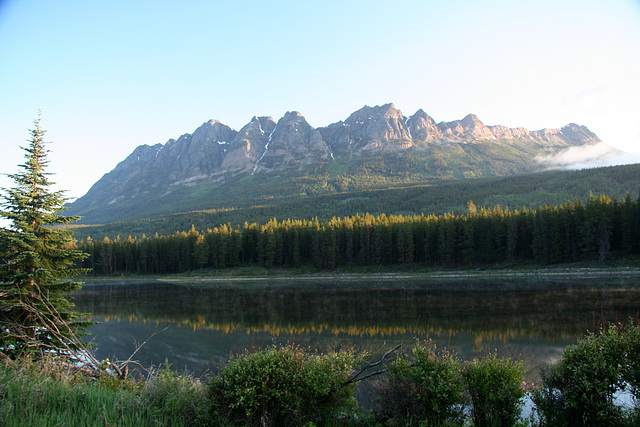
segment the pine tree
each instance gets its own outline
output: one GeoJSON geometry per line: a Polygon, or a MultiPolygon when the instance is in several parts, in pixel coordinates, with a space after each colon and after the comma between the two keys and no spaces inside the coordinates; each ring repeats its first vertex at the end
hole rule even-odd
{"type": "Polygon", "coordinates": [[[0,230],[0,247],[2,251],[0,262],[0,351],[11,357],[27,354],[36,357],[45,353],[71,353],[78,348],[77,337],[84,335],[89,322],[79,320],[81,315],[71,310],[73,305],[63,294],[80,288],[79,282],[62,280],[88,270],[74,268],[74,262],[83,260],[87,255],[76,249],[71,231],[59,229],[54,226],[72,223],[79,218],[59,215],[66,198],[63,191],[51,191],[50,186],[54,184],[48,179],[49,173],[45,172],[48,161],[39,115],[34,122],[36,128],[30,131],[31,138],[27,147],[21,147],[25,152],[25,163],[19,166],[21,170],[15,174],[8,174],[15,184],[14,188],[2,188],[0,216],[10,224],[0,230]]]}

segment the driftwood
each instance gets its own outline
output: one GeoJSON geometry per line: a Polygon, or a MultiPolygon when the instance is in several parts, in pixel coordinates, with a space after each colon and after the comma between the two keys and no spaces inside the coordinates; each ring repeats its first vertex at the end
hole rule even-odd
{"type": "Polygon", "coordinates": [[[388,371],[388,368],[386,368],[361,376],[364,372],[373,367],[378,366],[384,363],[386,358],[400,348],[403,344],[398,344],[397,346],[383,354],[380,360],[376,362],[369,363],[354,375],[349,378],[345,382],[340,385],[340,388],[343,388],[347,386],[384,373],[388,371]]]}

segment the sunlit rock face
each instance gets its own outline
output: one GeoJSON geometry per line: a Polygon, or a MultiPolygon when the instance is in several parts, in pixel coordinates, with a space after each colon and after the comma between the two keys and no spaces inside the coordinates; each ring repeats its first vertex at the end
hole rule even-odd
{"type": "Polygon", "coordinates": [[[366,106],[353,113],[345,120],[320,128],[313,128],[300,112],[288,112],[276,122],[272,117],[255,117],[238,132],[216,120],[205,122],[193,132],[154,146],[141,145],[111,173],[119,176],[118,187],[122,187],[122,180],[150,178],[153,183],[166,185],[213,178],[222,174],[245,171],[268,170],[320,161],[336,160],[343,156],[363,155],[378,152],[400,151],[415,147],[424,147],[430,144],[457,143],[480,143],[492,141],[508,144],[515,139],[535,145],[561,149],[600,142],[597,136],[584,126],[570,124],[560,129],[546,129],[531,131],[521,128],[508,128],[500,125],[487,126],[473,113],[460,120],[438,123],[421,109],[408,118],[392,104],[372,107],[366,106]]]}
{"type": "Polygon", "coordinates": [[[292,164],[296,165],[307,164],[313,161],[322,160],[327,160],[331,154],[319,131],[309,125],[304,117],[298,112],[287,112],[278,122],[272,134],[269,139],[265,154],[261,159],[259,159],[255,166],[272,169],[292,164]]]}
{"type": "MultiPolygon", "coordinates": [[[[110,206],[116,216],[123,212],[144,211],[136,208],[136,202],[145,204],[180,193],[180,197],[164,201],[168,206],[185,198],[185,188],[209,183],[210,189],[240,174],[268,173],[285,178],[293,173],[299,176],[313,176],[315,168],[335,162],[343,166],[337,168],[346,182],[350,179],[345,168],[360,159],[366,163],[364,175],[368,174],[383,157],[394,156],[407,161],[392,161],[373,173],[410,177],[415,171],[401,170],[408,165],[420,165],[421,171],[432,170],[434,179],[449,179],[456,176],[469,177],[504,175],[548,167],[550,158],[573,147],[588,147],[602,144],[596,135],[584,126],[571,123],[559,129],[528,130],[523,128],[510,128],[500,125],[486,125],[473,113],[459,120],[438,123],[421,108],[409,117],[390,103],[380,106],[365,106],[349,115],[346,119],[324,127],[314,128],[300,112],[290,111],[277,121],[271,117],[255,116],[238,131],[216,120],[209,120],[192,132],[160,144],[139,146],[124,160],[94,184],[88,193],[70,205],[69,214],[86,216],[110,206]]],[[[195,195],[204,201],[203,191],[195,195]]]]}
{"type": "Polygon", "coordinates": [[[271,139],[276,126],[276,121],[270,117],[260,117],[254,116],[249,123],[242,128],[237,134],[233,141],[230,143],[221,165],[220,170],[236,173],[251,169],[253,169],[268,148],[271,139]]]}

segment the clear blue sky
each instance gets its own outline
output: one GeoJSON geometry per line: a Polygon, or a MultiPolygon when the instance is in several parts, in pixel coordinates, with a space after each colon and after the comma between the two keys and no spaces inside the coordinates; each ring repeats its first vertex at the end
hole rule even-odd
{"type": "MultiPolygon", "coordinates": [[[[535,129],[560,127],[572,121],[587,126],[605,142],[627,152],[640,152],[640,0],[375,1],[194,1],[98,1],[0,0],[0,172],[11,173],[24,158],[21,150],[39,108],[43,110],[43,127],[48,130],[51,166],[55,181],[73,197],[78,197],[141,144],[163,143],[193,130],[208,119],[217,119],[238,130],[256,114],[279,118],[288,110],[299,110],[314,127],[342,120],[362,106],[392,102],[408,116],[421,107],[438,122],[458,119],[475,112],[485,124],[535,129]]],[[[3,178],[0,186],[12,185],[3,178]]]]}

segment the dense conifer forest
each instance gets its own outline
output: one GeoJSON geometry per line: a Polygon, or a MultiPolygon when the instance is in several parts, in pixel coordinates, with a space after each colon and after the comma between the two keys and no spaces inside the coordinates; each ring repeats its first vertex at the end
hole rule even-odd
{"type": "MultiPolygon", "coordinates": [[[[452,213],[458,215],[465,214],[468,200],[473,200],[479,208],[492,208],[498,204],[504,209],[536,208],[546,204],[554,206],[576,198],[585,203],[591,192],[621,199],[629,192],[634,198],[640,194],[640,164],[567,171],[555,170],[535,173],[491,178],[425,182],[410,185],[388,186],[384,188],[351,190],[332,194],[297,196],[284,200],[280,197],[270,198],[264,195],[258,198],[239,190],[236,195],[225,195],[223,200],[211,200],[211,210],[187,211],[189,206],[178,204],[173,207],[176,214],[125,222],[119,221],[97,225],[73,225],[69,227],[77,238],[102,239],[105,235],[112,239],[118,236],[138,236],[169,235],[179,231],[189,231],[192,225],[198,230],[218,227],[222,224],[241,225],[245,222],[262,224],[274,219],[290,219],[327,221],[334,217],[364,216],[368,213],[375,216],[382,214],[407,216],[452,213]]],[[[285,194],[290,189],[281,182],[270,180],[270,185],[285,194]]],[[[289,191],[290,196],[296,192],[289,191]]]]}
{"type": "Polygon", "coordinates": [[[326,220],[271,220],[263,224],[245,222],[242,226],[223,225],[202,231],[192,227],[190,231],[164,235],[93,240],[89,237],[78,242],[78,248],[90,254],[81,266],[92,268],[95,275],[127,274],[169,274],[205,269],[222,269],[246,266],[281,267],[312,267],[331,270],[343,267],[410,265],[442,268],[529,263],[544,265],[581,261],[602,260],[640,253],[640,201],[629,194],[620,200],[604,195],[591,195],[585,203],[577,199],[557,206],[546,205],[536,209],[508,210],[497,206],[491,209],[477,208],[472,201],[468,201],[466,213],[437,215],[358,215],[326,220]]]}

